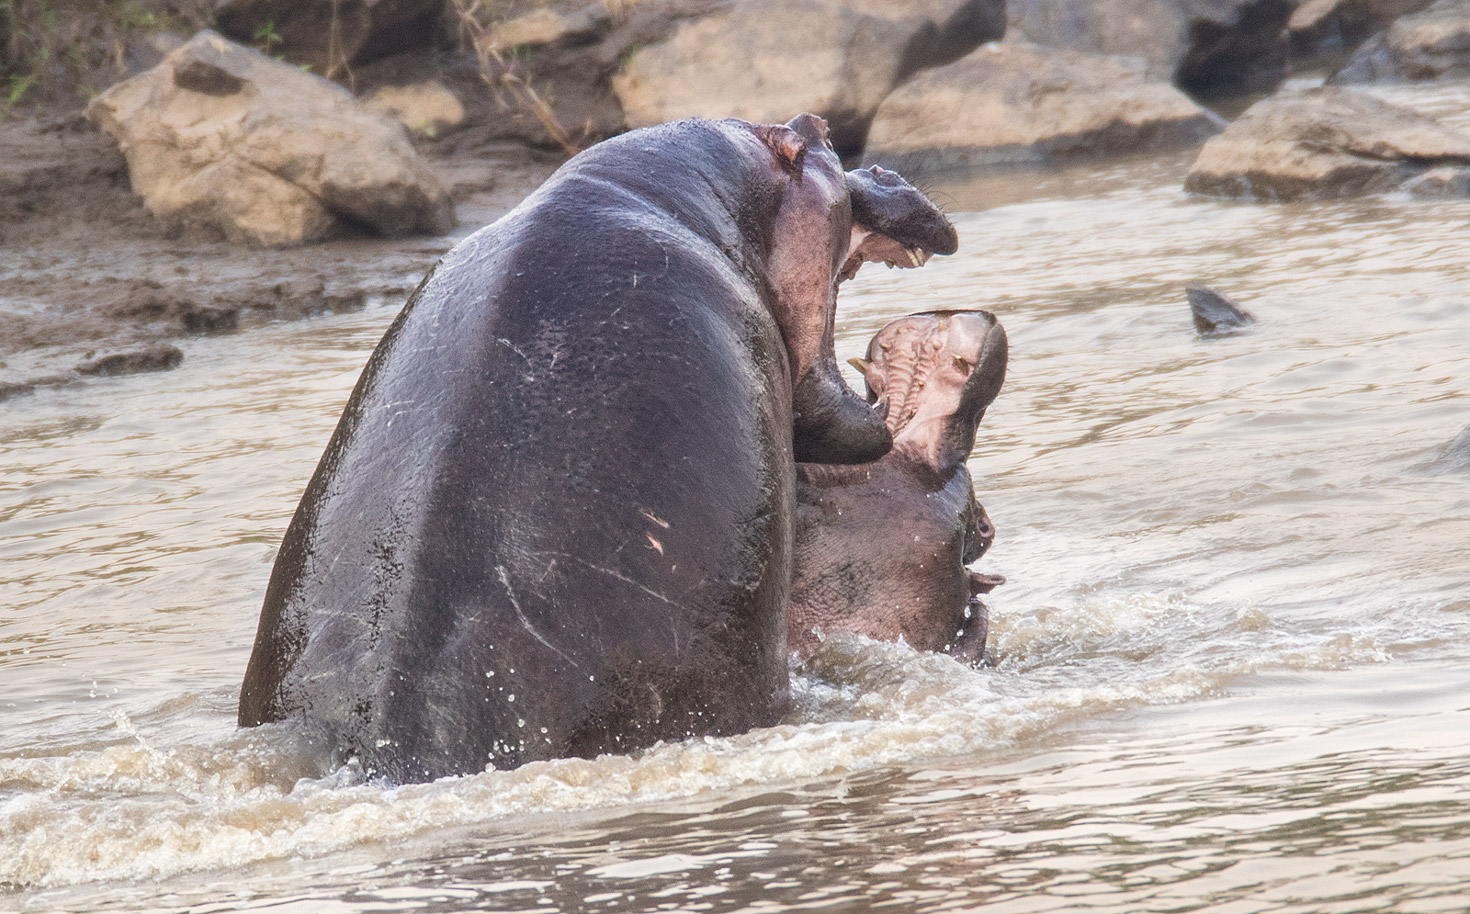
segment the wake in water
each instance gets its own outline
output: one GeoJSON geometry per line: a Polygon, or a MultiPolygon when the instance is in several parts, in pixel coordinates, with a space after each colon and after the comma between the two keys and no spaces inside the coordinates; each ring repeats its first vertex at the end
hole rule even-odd
{"type": "MultiPolygon", "coordinates": [[[[233,732],[212,741],[167,743],[120,714],[112,738],[0,758],[0,882],[17,888],[62,886],[95,881],[160,879],[188,872],[315,855],[462,826],[485,826],[532,814],[629,806],[760,784],[774,788],[891,766],[982,754],[1044,741],[1063,728],[1133,706],[1179,702],[1211,693],[1244,674],[1271,669],[1333,669],[1388,659],[1382,647],[1362,635],[1276,636],[1263,613],[1248,609],[1223,620],[1173,594],[1085,598],[1070,608],[1000,609],[993,628],[997,667],[978,670],[950,658],[844,633],[827,637],[813,658],[793,672],[794,708],[784,725],[735,737],[662,744],[636,755],[550,761],[420,785],[396,786],[365,780],[354,765],[326,771],[327,748],[304,740],[287,725],[233,732]]],[[[212,696],[209,714],[227,730],[228,694],[212,696]]]]}

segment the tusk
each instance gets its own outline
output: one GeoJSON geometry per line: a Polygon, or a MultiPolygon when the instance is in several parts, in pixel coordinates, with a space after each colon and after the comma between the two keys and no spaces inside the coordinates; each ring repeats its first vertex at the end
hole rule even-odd
{"type": "Polygon", "coordinates": [[[860,358],[853,358],[848,360],[848,364],[857,370],[866,377],[870,364],[866,359],[860,358]]]}
{"type": "Polygon", "coordinates": [[[911,262],[914,267],[919,267],[923,266],[924,262],[921,256],[923,249],[916,248],[905,250],[911,262]]]}

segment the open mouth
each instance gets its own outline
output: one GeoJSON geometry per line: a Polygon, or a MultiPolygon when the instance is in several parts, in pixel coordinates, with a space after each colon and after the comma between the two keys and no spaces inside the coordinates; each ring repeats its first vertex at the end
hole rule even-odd
{"type": "Polygon", "coordinates": [[[906,269],[921,267],[934,255],[919,245],[907,246],[886,235],[854,225],[847,258],[838,276],[838,283],[843,282],[855,276],[864,262],[883,262],[890,268],[897,267],[906,269]]]}

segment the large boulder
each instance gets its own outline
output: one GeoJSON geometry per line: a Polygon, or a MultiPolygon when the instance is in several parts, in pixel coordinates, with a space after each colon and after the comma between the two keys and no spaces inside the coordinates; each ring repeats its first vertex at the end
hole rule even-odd
{"type": "Polygon", "coordinates": [[[803,111],[818,113],[829,120],[834,145],[844,155],[860,151],[869,124],[880,103],[902,79],[921,68],[945,64],[1004,32],[1004,0],[744,0],[715,15],[683,23],[667,41],[638,50],[614,79],[614,89],[632,128],[688,116],[739,117],[758,122],[783,122],[803,111]]]}
{"type": "Polygon", "coordinates": [[[220,31],[228,37],[260,47],[291,62],[309,65],[314,73],[330,77],[340,76],[346,67],[410,49],[430,47],[439,28],[445,0],[217,0],[214,4],[215,21],[220,31]]]}
{"type": "Polygon", "coordinates": [[[1344,67],[1331,79],[1334,84],[1364,83],[1381,81],[1428,80],[1445,77],[1462,79],[1470,75],[1470,0],[1439,0],[1425,10],[1396,20],[1385,30],[1363,44],[1344,67]]]}
{"type": "Polygon", "coordinates": [[[1185,189],[1193,193],[1272,200],[1315,199],[1348,197],[1390,191],[1436,167],[1470,164],[1470,136],[1447,128],[1425,116],[1355,90],[1327,87],[1259,101],[1222,133],[1204,145],[1186,180],[1185,189]]]}
{"type": "Polygon", "coordinates": [[[1133,153],[1196,143],[1218,132],[1221,122],[1168,83],[1148,77],[1143,61],[1007,42],[986,45],[956,63],[922,73],[892,93],[880,107],[870,131],[864,160],[900,169],[1043,162],[1066,156],[1133,153]]]}
{"type": "Polygon", "coordinates": [[[1274,85],[1284,74],[1287,48],[1283,27],[1291,11],[1289,0],[1008,0],[1009,39],[1094,53],[1140,57],[1147,61],[1152,74],[1167,79],[1193,94],[1220,95],[1248,91],[1274,85]]]}
{"type": "Polygon", "coordinates": [[[204,31],[169,56],[159,66],[111,88],[91,103],[88,114],[118,142],[127,161],[132,186],[155,216],[175,224],[204,224],[218,229],[234,242],[262,245],[292,245],[321,240],[346,229],[359,228],[390,236],[419,232],[444,233],[453,226],[452,203],[434,173],[418,155],[401,123],[366,109],[341,87],[204,31]]]}
{"type": "Polygon", "coordinates": [[[1398,18],[1424,9],[1433,0],[1304,0],[1293,9],[1287,24],[1293,51],[1300,58],[1340,54],[1351,50],[1398,18]]]}

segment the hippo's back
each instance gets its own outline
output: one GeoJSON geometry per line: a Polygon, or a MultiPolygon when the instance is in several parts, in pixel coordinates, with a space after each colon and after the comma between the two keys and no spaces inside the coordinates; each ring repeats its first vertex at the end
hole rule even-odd
{"type": "Polygon", "coordinates": [[[603,182],[565,182],[452,250],[421,287],[375,351],[291,523],[274,569],[239,707],[241,724],[302,719],[389,777],[415,780],[564,755],[619,751],[694,732],[731,732],[774,721],[785,705],[784,606],[790,563],[790,395],[779,334],[749,281],[716,242],[603,182]]]}

